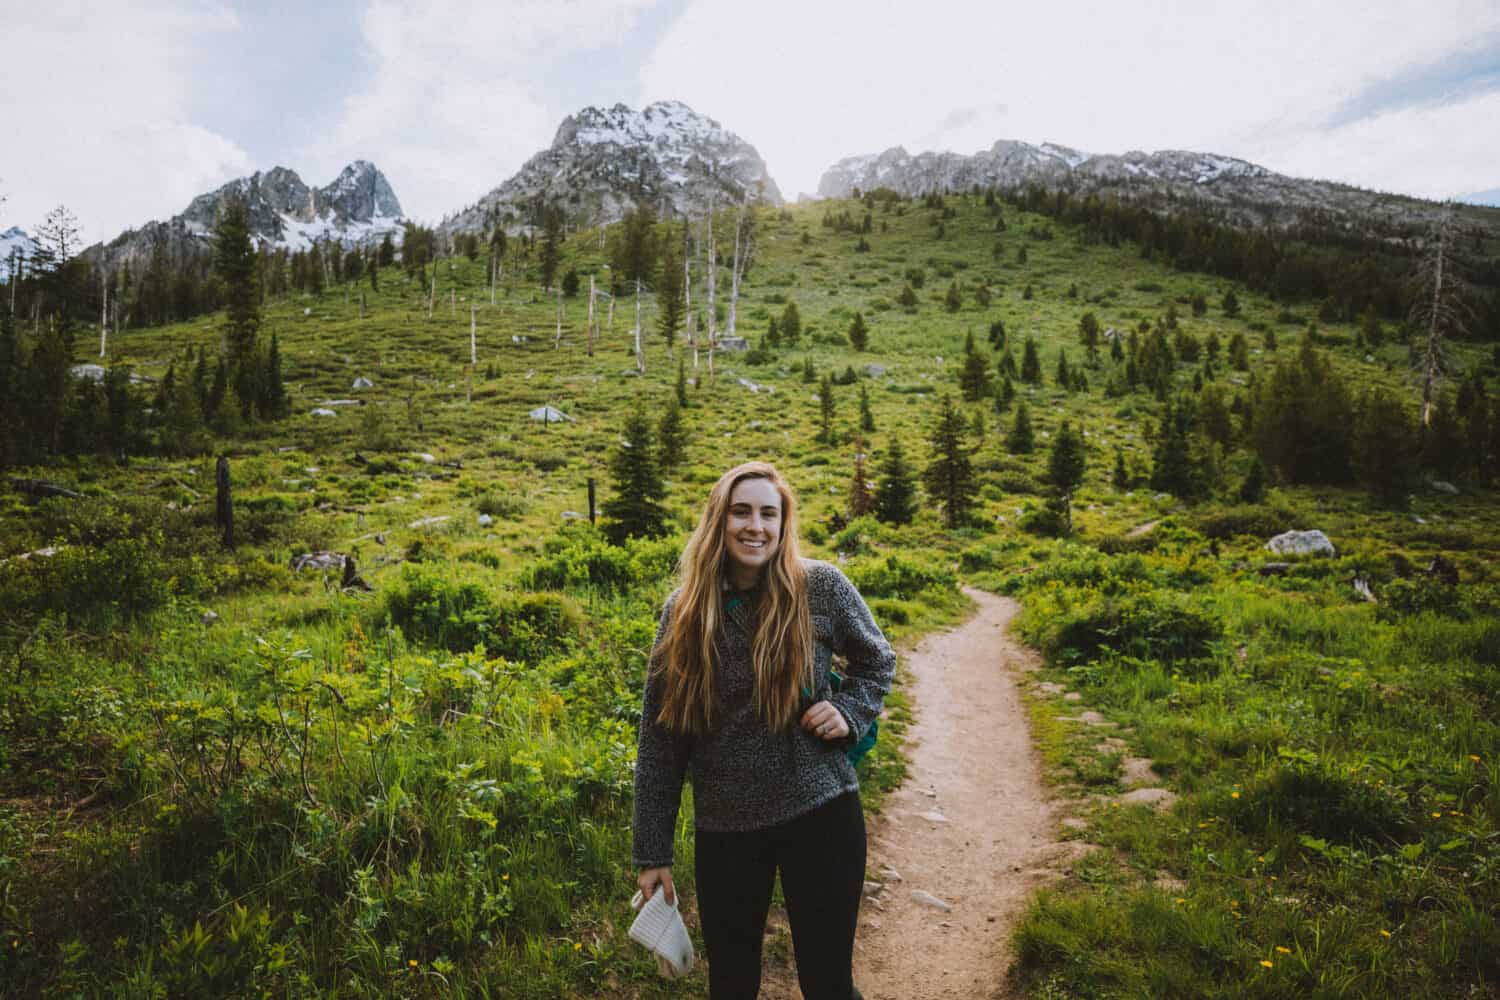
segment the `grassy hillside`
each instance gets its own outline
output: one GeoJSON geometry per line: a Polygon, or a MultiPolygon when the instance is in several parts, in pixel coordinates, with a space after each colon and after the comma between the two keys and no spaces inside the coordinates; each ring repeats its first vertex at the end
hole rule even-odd
{"type": "MultiPolygon", "coordinates": [[[[960,580],[1019,595],[1050,674],[1118,723],[1123,747],[1063,720],[1063,702],[1037,701],[1033,720],[1052,778],[1091,823],[1077,834],[1107,847],[1037,902],[1020,930],[1018,979],[1039,996],[1353,996],[1489,989],[1497,978],[1500,774],[1497,496],[1464,481],[1457,496],[1423,486],[1394,506],[1353,488],[1275,486],[1253,506],[1233,499],[1253,464],[1239,421],[1228,444],[1197,444],[1213,494],[1193,504],[1147,487],[1164,403],[1145,389],[1118,394],[1124,362],[1085,363],[1080,316],[1125,333],[1168,316],[1197,341],[1246,339],[1245,369],[1220,360],[1207,380],[1232,401],[1290,356],[1315,311],[1159,265],[1010,207],[950,196],[942,207],[904,201],[872,209],[868,234],[823,222],[866,215],[862,203],[819,203],[761,216],[738,326],[755,344],[794,301],[804,327],[798,346],[717,356],[718,380],[689,388],[687,461],[667,478],[674,534],[616,548],[586,524],[588,479],[608,494],[607,462],[627,412],[662,413],[691,354],[680,340],[671,358],[645,301],[646,374],[630,355],[633,302],[624,296],[592,358],[586,352],[583,299],[565,299],[560,341],[554,299],[524,274],[501,280],[492,304],[483,261],[443,261],[431,317],[425,294],[394,267],[369,285],[268,304],[262,326],[280,337],[292,416],[212,444],[231,459],[240,547],[231,557],[216,545],[211,454],[28,470],[85,493],[83,501],[0,494],[0,666],[13,678],[0,700],[0,975],[20,990],[136,995],[696,995],[703,982],[663,985],[628,940],[630,766],[645,652],[690,518],[723,468],[754,457],[777,462],[802,494],[806,550],[843,563],[893,637],[909,636],[961,614],[960,580]],[[920,468],[942,394],[954,397],[968,335],[995,373],[995,323],[1019,364],[1027,336],[1039,345],[1042,385],[1015,384],[1038,432],[1035,452],[1011,455],[1003,441],[1015,415],[987,399],[964,403],[980,486],[972,522],[950,531],[929,503],[909,526],[831,520],[846,508],[863,387],[876,429],[863,435],[872,473],[895,439],[920,468]],[[1045,505],[1048,444],[1065,418],[1084,431],[1089,459],[1066,540],[1023,532],[1045,505]],[[1119,803],[1116,778],[1125,753],[1149,756],[1182,799],[1166,814],[1119,803]],[[1286,528],[1321,528],[1339,552],[1264,572],[1263,541],[1286,528]],[[288,570],[291,556],[325,549],[352,553],[373,592],[340,592],[325,572],[288,570]],[[822,408],[806,365],[819,376],[852,370],[860,384],[835,387],[834,444],[817,440],[822,408]],[[1456,564],[1459,585],[1436,584],[1421,572],[1438,552],[1456,564]],[[1058,352],[1087,375],[1088,390],[1057,387],[1058,352]],[[845,336],[857,310],[871,328],[869,350],[854,352],[845,336]],[[549,403],[573,419],[543,426],[526,414],[549,403]],[[480,363],[467,370],[472,305],[480,363]],[[1378,605],[1355,594],[1354,576],[1370,581],[1378,605]]],[[[1404,342],[1356,347],[1361,330],[1315,320],[1319,349],[1353,386],[1385,385],[1415,407],[1404,342]]],[[[188,347],[218,348],[214,321],[122,334],[111,356],[156,377],[188,347]]],[[[871,805],[901,774],[896,741],[886,735],[866,766],[871,805]]],[[[601,234],[583,231],[567,241],[562,268],[604,274],[601,234]]],[[[1454,364],[1498,390],[1491,346],[1458,345],[1454,364]]],[[[1206,378],[1202,358],[1170,372],[1182,392],[1206,378]]],[[[690,872],[691,838],[683,827],[678,867],[690,872]]]]}

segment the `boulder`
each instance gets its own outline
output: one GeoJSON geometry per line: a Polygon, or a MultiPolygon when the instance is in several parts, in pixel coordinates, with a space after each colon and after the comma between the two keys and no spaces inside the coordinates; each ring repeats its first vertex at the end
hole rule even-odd
{"type": "Polygon", "coordinates": [[[528,414],[530,420],[547,423],[558,423],[575,419],[548,405],[530,410],[528,414]]]}
{"type": "Polygon", "coordinates": [[[346,557],[340,553],[324,550],[316,552],[299,554],[292,557],[289,564],[293,572],[299,572],[303,569],[325,570],[335,568],[342,568],[346,557]]]}
{"type": "Polygon", "coordinates": [[[1306,531],[1291,530],[1269,540],[1264,546],[1266,550],[1282,555],[1318,555],[1332,557],[1336,555],[1336,549],[1328,538],[1321,530],[1314,529],[1306,531]]]}
{"type": "Polygon", "coordinates": [[[356,378],[352,384],[351,388],[355,390],[369,388],[373,388],[373,382],[364,376],[361,376],[356,378]]]}
{"type": "Polygon", "coordinates": [[[1429,485],[1434,491],[1455,496],[1460,494],[1459,488],[1450,482],[1435,479],[1429,481],[1429,485]]]}
{"type": "Polygon", "coordinates": [[[750,346],[746,338],[736,336],[734,337],[721,337],[718,342],[719,349],[728,352],[741,352],[748,351],[750,346]]]}
{"type": "Polygon", "coordinates": [[[337,415],[334,410],[323,407],[318,407],[311,411],[311,416],[322,417],[333,417],[337,415]]]}
{"type": "Polygon", "coordinates": [[[868,377],[875,378],[881,377],[885,375],[887,371],[886,367],[882,365],[874,363],[867,363],[864,367],[864,371],[868,377]]]}

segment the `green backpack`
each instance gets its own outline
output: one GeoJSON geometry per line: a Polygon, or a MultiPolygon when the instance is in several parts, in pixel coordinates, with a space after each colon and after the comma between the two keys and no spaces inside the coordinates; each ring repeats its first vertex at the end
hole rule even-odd
{"type": "MultiPolygon", "coordinates": [[[[846,756],[852,766],[857,766],[875,745],[878,739],[879,719],[875,718],[871,723],[868,729],[855,745],[846,750],[846,756]]],[[[833,692],[837,693],[841,691],[846,679],[844,675],[830,669],[829,673],[830,685],[833,692]]]]}

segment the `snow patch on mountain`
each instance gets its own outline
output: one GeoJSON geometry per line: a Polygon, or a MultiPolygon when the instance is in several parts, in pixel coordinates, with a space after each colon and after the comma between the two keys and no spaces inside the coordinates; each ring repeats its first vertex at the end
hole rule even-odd
{"type": "Polygon", "coordinates": [[[499,225],[513,231],[539,226],[547,212],[560,212],[567,225],[592,225],[616,221],[635,206],[649,202],[664,217],[701,213],[711,202],[722,207],[749,199],[780,205],[782,198],[755,148],[716,121],[677,101],[660,101],[637,111],[621,103],[610,108],[588,107],[563,119],[549,148],[532,156],[517,173],[470,206],[444,220],[439,227],[440,234],[486,233],[499,225]]]}

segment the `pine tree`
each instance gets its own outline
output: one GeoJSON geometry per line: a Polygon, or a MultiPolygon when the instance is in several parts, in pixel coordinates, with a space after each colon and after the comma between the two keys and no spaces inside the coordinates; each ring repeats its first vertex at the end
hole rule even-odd
{"type": "Polygon", "coordinates": [[[0,308],[0,470],[6,469],[17,463],[20,451],[21,417],[21,390],[25,374],[13,317],[8,308],[0,308]]]}
{"type": "Polygon", "coordinates": [[[1245,478],[1236,494],[1238,500],[1243,503],[1256,504],[1263,502],[1267,490],[1269,475],[1264,462],[1256,455],[1245,478]]]}
{"type": "Polygon", "coordinates": [[[1006,438],[1005,444],[1008,451],[1013,454],[1028,454],[1033,451],[1035,444],[1034,433],[1029,415],[1029,411],[1025,400],[1021,400],[1018,404],[1011,429],[1006,438]]]}
{"type": "Polygon", "coordinates": [[[683,285],[684,281],[683,263],[675,240],[666,240],[663,245],[656,289],[658,331],[663,336],[669,356],[673,353],[677,331],[685,312],[683,285]]]}
{"type": "Polygon", "coordinates": [[[997,371],[1002,380],[1011,380],[1017,378],[1018,372],[1013,353],[1008,345],[1003,351],[997,364],[997,371]]]}
{"type": "Polygon", "coordinates": [[[950,285],[945,295],[944,304],[947,311],[951,313],[955,313],[959,311],[962,305],[962,300],[960,291],[956,278],[950,285]]]}
{"type": "Polygon", "coordinates": [[[260,321],[258,275],[256,256],[249,233],[248,212],[245,202],[238,198],[226,199],[215,226],[214,241],[214,273],[222,284],[225,306],[225,342],[231,364],[238,367],[249,363],[255,348],[260,321]]]}
{"type": "Polygon", "coordinates": [[[1082,435],[1074,430],[1070,421],[1064,419],[1054,439],[1048,465],[1048,476],[1054,491],[1054,509],[1060,517],[1062,535],[1072,534],[1071,510],[1073,493],[1082,482],[1086,464],[1086,451],[1082,435]]]}
{"type": "Polygon", "coordinates": [[[1245,338],[1242,333],[1236,332],[1231,336],[1228,347],[1227,357],[1229,365],[1239,371],[1248,371],[1248,346],[1245,338]]]}
{"type": "Polygon", "coordinates": [[[854,469],[849,491],[848,516],[851,520],[868,514],[875,510],[875,500],[870,491],[865,464],[865,456],[862,449],[862,443],[856,443],[856,452],[854,460],[854,469]]]}
{"type": "Polygon", "coordinates": [[[257,404],[259,415],[264,419],[279,419],[287,413],[288,402],[283,382],[278,336],[274,329],[265,362],[263,377],[260,381],[260,394],[257,404]]]}
{"type": "Polygon", "coordinates": [[[1058,362],[1056,372],[1056,382],[1058,386],[1066,391],[1071,391],[1072,387],[1072,379],[1066,356],[1065,349],[1060,349],[1058,362]]]}
{"type": "Polygon", "coordinates": [[[679,467],[683,461],[686,438],[682,417],[681,405],[674,395],[669,398],[658,427],[658,438],[660,445],[660,464],[663,471],[670,471],[679,467]]]}
{"type": "Polygon", "coordinates": [[[1192,423],[1194,418],[1191,406],[1186,400],[1180,399],[1173,403],[1169,403],[1164,413],[1153,453],[1153,465],[1150,484],[1152,488],[1185,499],[1193,499],[1202,495],[1208,486],[1203,477],[1201,460],[1195,452],[1191,439],[1192,423]]]}
{"type": "Polygon", "coordinates": [[[1353,439],[1354,468],[1359,481],[1385,502],[1400,502],[1416,473],[1418,436],[1416,423],[1407,413],[1399,398],[1388,390],[1376,387],[1365,394],[1357,406],[1353,439]]]}
{"type": "Polygon", "coordinates": [[[685,373],[685,359],[679,358],[679,365],[675,387],[675,399],[680,407],[685,408],[689,406],[689,399],[687,393],[687,381],[685,373]]]}
{"type": "Polygon", "coordinates": [[[1130,481],[1125,461],[1123,449],[1117,446],[1115,450],[1115,460],[1111,480],[1112,485],[1118,490],[1124,490],[1128,488],[1130,481]]]}
{"type": "Polygon", "coordinates": [[[1021,381],[1038,386],[1041,382],[1041,369],[1037,345],[1033,337],[1028,336],[1025,341],[1020,374],[1021,381]]]}
{"type": "Polygon", "coordinates": [[[789,347],[796,347],[801,336],[802,328],[800,314],[795,302],[788,301],[783,311],[779,328],[781,340],[789,347]]]}
{"type": "Polygon", "coordinates": [[[835,412],[832,383],[830,377],[825,373],[822,378],[819,388],[820,416],[820,428],[818,439],[825,444],[832,444],[834,435],[832,422],[834,418],[835,412]]]}
{"type": "Polygon", "coordinates": [[[1240,310],[1238,299],[1233,290],[1229,289],[1225,294],[1222,301],[1222,310],[1225,316],[1232,318],[1238,316],[1240,310]]]}
{"type": "Polygon", "coordinates": [[[873,432],[876,428],[870,405],[867,387],[862,383],[860,384],[859,399],[860,427],[863,432],[873,432]]]}
{"type": "Polygon", "coordinates": [[[909,311],[915,311],[918,304],[918,299],[916,293],[909,283],[903,286],[903,290],[898,294],[897,301],[903,308],[909,311]]]}
{"type": "Polygon", "coordinates": [[[561,258],[561,222],[556,213],[548,213],[540,264],[540,275],[542,287],[551,290],[561,258]]]}
{"type": "Polygon", "coordinates": [[[941,400],[938,420],[929,437],[933,456],[924,472],[924,483],[928,493],[943,509],[945,526],[951,529],[964,524],[976,499],[977,485],[970,460],[962,413],[954,407],[951,399],[945,394],[941,400]]]}
{"type": "Polygon", "coordinates": [[[999,319],[992,321],[989,327],[988,336],[991,347],[997,350],[1005,349],[1006,345],[1006,333],[1003,321],[999,319]]]}
{"type": "Polygon", "coordinates": [[[802,369],[802,381],[806,384],[814,384],[817,380],[817,376],[815,368],[810,356],[805,354],[802,369]]]}
{"type": "Polygon", "coordinates": [[[959,382],[963,398],[970,402],[978,401],[989,394],[991,388],[987,361],[977,350],[972,332],[967,335],[964,347],[964,356],[959,376],[959,382]]]}
{"type": "Polygon", "coordinates": [[[901,525],[910,523],[916,511],[915,488],[911,470],[907,464],[901,446],[899,436],[891,439],[882,467],[875,503],[875,517],[882,522],[901,525]]]}
{"type": "Polygon", "coordinates": [[[613,494],[601,507],[605,518],[604,533],[611,542],[619,544],[632,537],[656,537],[666,533],[667,512],[662,503],[665,493],[648,416],[640,412],[632,412],[624,420],[622,445],[612,454],[609,463],[613,494]]]}
{"type": "Polygon", "coordinates": [[[1016,391],[1010,375],[1006,373],[1002,378],[995,397],[995,409],[997,414],[1002,414],[1008,411],[1015,398],[1016,391]]]}
{"type": "Polygon", "coordinates": [[[869,332],[861,311],[856,311],[848,332],[848,339],[854,350],[862,352],[867,349],[869,332]]]}

